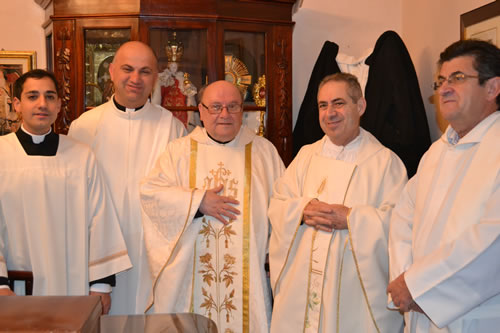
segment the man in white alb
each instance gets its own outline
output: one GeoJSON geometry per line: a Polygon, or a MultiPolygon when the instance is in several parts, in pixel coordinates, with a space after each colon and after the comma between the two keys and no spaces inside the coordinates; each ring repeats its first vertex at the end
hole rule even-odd
{"type": "Polygon", "coordinates": [[[158,75],[156,58],[150,47],[138,41],[124,43],[118,50],[110,67],[110,73],[116,93],[109,102],[84,113],[76,120],[72,122],[68,135],[89,145],[96,155],[98,163],[103,170],[104,178],[110,190],[118,215],[133,267],[127,272],[117,275],[117,286],[114,291],[114,304],[111,310],[111,314],[125,314],[144,313],[148,296],[150,291],[151,279],[144,250],[139,191],[139,180],[149,172],[160,153],[164,150],[168,142],[185,134],[185,128],[169,111],[152,104],[148,100],[158,75]]]}
{"type": "Polygon", "coordinates": [[[390,227],[389,248],[391,268],[391,282],[388,287],[394,306],[405,312],[406,332],[419,333],[483,333],[498,332],[500,328],[500,118],[500,51],[494,44],[477,40],[466,40],[453,43],[441,53],[438,65],[438,75],[435,88],[439,102],[439,111],[450,124],[441,138],[434,143],[421,159],[417,173],[408,183],[394,211],[390,227]]]}
{"type": "Polygon", "coordinates": [[[62,105],[57,92],[57,82],[53,74],[42,70],[34,70],[24,74],[16,81],[13,104],[16,112],[22,114],[23,124],[17,132],[0,137],[0,176],[3,182],[0,191],[0,295],[13,295],[7,284],[7,270],[33,271],[33,295],[88,295],[91,280],[90,294],[101,295],[104,313],[108,313],[111,302],[110,294],[115,274],[131,267],[117,217],[112,205],[93,153],[87,146],[52,132],[51,127],[62,105]]]}
{"type": "Polygon", "coordinates": [[[388,280],[388,261],[387,244],[388,226],[392,210],[407,180],[405,167],[399,158],[391,151],[379,143],[373,135],[359,127],[360,118],[367,105],[356,77],[346,73],[337,73],[324,78],[319,86],[318,99],[320,125],[326,135],[319,141],[303,147],[280,179],[276,182],[269,210],[272,232],[270,244],[271,285],[275,296],[271,332],[348,332],[352,333],[385,332],[395,333],[402,331],[402,316],[396,311],[386,309],[386,287],[388,280]]]}
{"type": "Polygon", "coordinates": [[[280,176],[284,168],[276,149],[269,141],[256,135],[242,124],[242,96],[235,86],[225,81],[218,81],[209,85],[201,94],[199,109],[204,128],[198,127],[187,136],[170,143],[147,178],[142,181],[141,190],[142,205],[149,218],[145,220],[145,236],[149,260],[154,279],[152,304],[156,313],[167,312],[192,312],[204,315],[215,321],[220,332],[268,332],[271,312],[271,297],[264,266],[268,245],[269,225],[266,213],[272,191],[273,182],[280,176]]]}

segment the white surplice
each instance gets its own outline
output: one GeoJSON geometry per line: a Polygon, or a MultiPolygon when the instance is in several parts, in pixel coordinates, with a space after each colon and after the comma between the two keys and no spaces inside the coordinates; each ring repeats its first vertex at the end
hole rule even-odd
{"type": "Polygon", "coordinates": [[[405,280],[414,299],[427,315],[414,312],[406,313],[407,332],[418,333],[468,333],[497,332],[500,328],[500,146],[500,112],[497,111],[485,119],[455,144],[456,132],[450,127],[431,147],[421,160],[417,173],[408,183],[394,212],[390,228],[391,280],[406,271],[405,280]]]}
{"type": "Polygon", "coordinates": [[[280,176],[284,168],[276,149],[269,141],[253,133],[243,126],[234,140],[224,145],[219,144],[209,138],[205,130],[198,127],[190,135],[170,143],[147,178],[143,180],[141,188],[141,201],[149,219],[144,219],[145,238],[149,261],[154,279],[154,298],[151,302],[156,313],[169,312],[196,312],[210,317],[218,324],[218,328],[222,333],[227,328],[234,332],[268,332],[271,312],[270,291],[264,267],[268,245],[269,225],[266,213],[272,191],[273,182],[280,176]],[[206,189],[212,188],[221,182],[226,184],[224,194],[238,198],[241,213],[237,220],[231,223],[234,233],[209,216],[195,218],[206,189]],[[220,231],[220,241],[205,236],[213,229],[220,231]],[[214,285],[219,285],[221,292],[219,296],[209,300],[214,285]],[[231,301],[232,307],[227,311],[227,300],[231,301]],[[242,238],[239,234],[241,227],[245,233],[242,238]],[[213,279],[215,275],[220,276],[222,280],[213,279]],[[243,322],[235,327],[232,322],[243,322]],[[219,247],[214,247],[218,241],[219,247]]]}
{"type": "Polygon", "coordinates": [[[393,152],[381,145],[373,135],[362,129],[359,136],[345,147],[334,146],[326,136],[315,143],[302,148],[281,179],[276,182],[268,214],[272,225],[270,245],[271,284],[275,297],[271,332],[300,332],[313,330],[319,332],[400,332],[402,328],[402,316],[397,312],[386,309],[386,289],[388,281],[388,262],[387,243],[388,225],[393,207],[407,180],[405,166],[393,152]],[[308,202],[314,198],[331,203],[343,204],[352,209],[348,218],[348,230],[337,230],[332,233],[323,232],[301,223],[303,211],[308,202]]]}
{"type": "Polygon", "coordinates": [[[94,155],[87,146],[76,142],[63,135],[59,135],[59,145],[55,156],[28,156],[14,133],[0,137],[0,177],[2,181],[0,188],[0,276],[7,276],[7,270],[32,271],[34,278],[33,295],[87,295],[89,287],[88,282],[106,277],[132,267],[131,266],[116,214],[113,209],[103,181],[98,169],[94,155]]]}
{"type": "Polygon", "coordinates": [[[139,182],[151,169],[159,155],[165,148],[168,142],[185,134],[185,127],[170,112],[160,107],[147,102],[144,107],[136,111],[122,111],[116,108],[112,98],[109,102],[84,113],[76,120],[72,122],[68,135],[89,145],[96,155],[97,160],[109,189],[119,217],[121,227],[133,266],[131,270],[117,275],[117,285],[113,291],[113,303],[110,314],[143,314],[150,291],[151,278],[147,265],[147,260],[144,248],[139,191],[139,182]]]}

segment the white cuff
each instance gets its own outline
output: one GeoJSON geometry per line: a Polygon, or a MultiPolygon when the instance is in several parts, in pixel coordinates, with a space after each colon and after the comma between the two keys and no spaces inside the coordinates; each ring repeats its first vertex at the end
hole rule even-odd
{"type": "Polygon", "coordinates": [[[112,290],[112,288],[110,284],[104,283],[96,283],[90,286],[90,291],[95,292],[106,293],[110,293],[112,290]]]}
{"type": "Polygon", "coordinates": [[[0,289],[10,289],[9,285],[0,285],[0,289]]]}

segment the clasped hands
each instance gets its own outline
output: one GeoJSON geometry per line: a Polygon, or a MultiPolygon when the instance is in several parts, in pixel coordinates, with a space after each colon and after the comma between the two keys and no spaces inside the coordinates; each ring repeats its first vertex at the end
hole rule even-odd
{"type": "Polygon", "coordinates": [[[239,201],[233,198],[217,194],[223,190],[223,185],[220,185],[212,189],[206,191],[199,208],[200,212],[206,215],[212,216],[224,224],[228,224],[232,220],[236,219],[236,215],[240,215],[240,211],[233,206],[239,204],[239,201]]]}
{"type": "Polygon", "coordinates": [[[347,216],[349,213],[349,208],[343,205],[335,204],[328,204],[317,199],[313,199],[305,206],[303,213],[303,219],[304,223],[318,230],[322,230],[327,232],[331,232],[335,229],[336,230],[347,229],[347,216]]]}

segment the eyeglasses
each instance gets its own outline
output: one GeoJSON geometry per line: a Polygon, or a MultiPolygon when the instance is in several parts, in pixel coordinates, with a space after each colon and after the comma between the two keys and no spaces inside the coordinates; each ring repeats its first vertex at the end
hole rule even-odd
{"type": "Polygon", "coordinates": [[[449,85],[454,85],[458,83],[463,83],[466,79],[471,78],[479,78],[479,76],[472,75],[468,75],[461,72],[455,72],[451,74],[447,78],[440,76],[438,77],[437,81],[433,83],[433,89],[436,90],[440,88],[443,84],[446,80],[447,81],[449,85]]]}
{"type": "Polygon", "coordinates": [[[328,110],[330,104],[332,106],[334,110],[338,110],[344,107],[347,103],[343,101],[335,100],[334,101],[328,102],[319,102],[318,105],[319,110],[324,111],[328,110]]]}
{"type": "Polygon", "coordinates": [[[225,107],[229,113],[236,114],[234,113],[239,113],[241,110],[242,105],[237,103],[231,103],[227,105],[219,104],[212,104],[208,106],[201,102],[200,104],[205,108],[207,109],[209,113],[214,114],[220,114],[225,107]]]}

